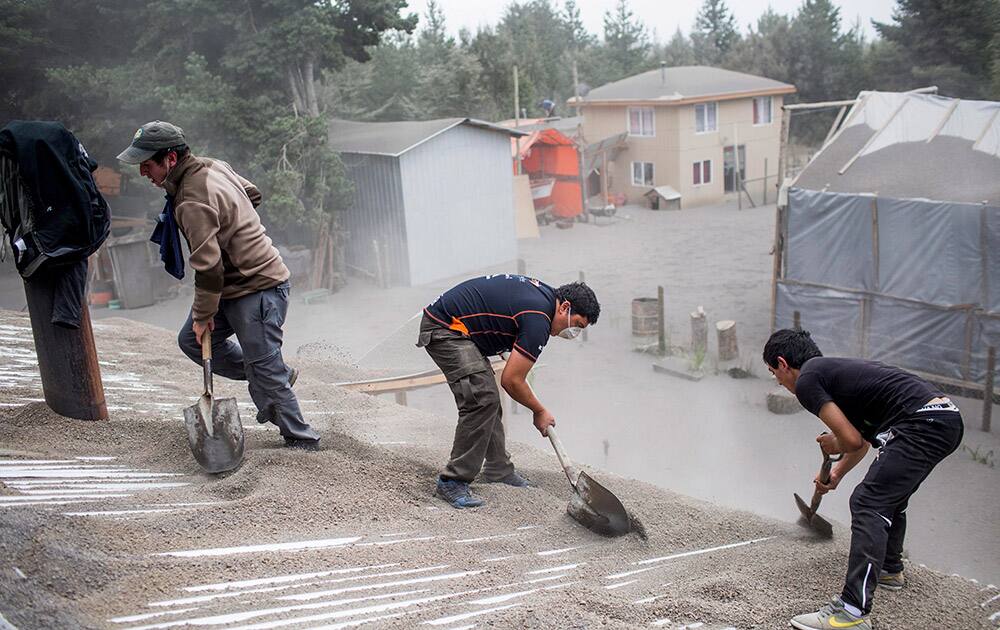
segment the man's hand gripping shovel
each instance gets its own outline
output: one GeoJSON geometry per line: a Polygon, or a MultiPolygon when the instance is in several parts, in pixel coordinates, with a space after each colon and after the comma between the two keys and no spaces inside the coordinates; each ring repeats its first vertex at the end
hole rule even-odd
{"type": "MultiPolygon", "coordinates": [[[[833,530],[831,523],[816,513],[822,499],[822,494],[816,489],[808,506],[797,493],[793,494],[801,515],[800,524],[815,531],[825,538],[832,538],[833,530]]],[[[832,464],[840,460],[843,455],[831,456],[823,452],[823,463],[820,470],[819,479],[822,484],[829,484],[832,464]]]]}

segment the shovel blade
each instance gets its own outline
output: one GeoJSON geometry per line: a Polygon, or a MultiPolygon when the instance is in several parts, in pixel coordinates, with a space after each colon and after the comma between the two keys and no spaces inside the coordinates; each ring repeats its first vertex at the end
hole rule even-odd
{"type": "Polygon", "coordinates": [[[612,537],[627,534],[631,529],[631,523],[628,513],[619,499],[612,493],[584,472],[580,472],[576,485],[576,492],[570,502],[567,511],[573,518],[589,529],[603,535],[612,537]]]}
{"type": "Polygon", "coordinates": [[[197,462],[209,473],[220,473],[235,469],[242,461],[244,450],[244,435],[235,398],[214,400],[207,394],[202,396],[196,404],[184,409],[185,424],[190,447],[197,462]]]}
{"type": "Polygon", "coordinates": [[[833,534],[832,524],[822,517],[813,512],[801,497],[796,492],[794,496],[796,503],[801,514],[801,518],[798,520],[799,524],[816,532],[826,538],[831,538],[833,534]]]}

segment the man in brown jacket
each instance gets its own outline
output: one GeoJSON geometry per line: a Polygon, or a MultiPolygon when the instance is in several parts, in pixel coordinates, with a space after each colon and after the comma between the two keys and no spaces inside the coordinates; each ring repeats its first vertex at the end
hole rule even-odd
{"type": "Polygon", "coordinates": [[[181,350],[195,362],[201,363],[201,339],[205,331],[212,331],[213,372],[227,378],[247,381],[249,392],[258,409],[257,422],[271,422],[277,425],[288,446],[318,449],[319,434],[304,421],[297,399],[291,389],[295,375],[285,364],[281,355],[282,329],[287,310],[290,273],[264,229],[255,208],[261,203],[261,194],[253,184],[236,173],[226,162],[191,155],[181,128],[166,122],[153,121],[138,129],[130,146],[117,157],[122,162],[139,166],[140,174],[165,191],[167,201],[151,240],[158,243],[167,272],[182,279],[184,265],[179,236],[183,234],[190,252],[189,262],[195,273],[195,294],[191,312],[177,339],[181,350]]]}

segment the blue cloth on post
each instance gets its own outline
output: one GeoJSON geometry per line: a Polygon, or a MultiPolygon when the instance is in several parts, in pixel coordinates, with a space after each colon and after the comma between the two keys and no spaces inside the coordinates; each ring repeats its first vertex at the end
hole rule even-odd
{"type": "Polygon", "coordinates": [[[168,273],[178,279],[184,279],[184,260],[181,245],[179,228],[174,216],[173,198],[167,194],[164,208],[157,219],[157,223],[149,240],[160,246],[160,256],[168,273]]]}

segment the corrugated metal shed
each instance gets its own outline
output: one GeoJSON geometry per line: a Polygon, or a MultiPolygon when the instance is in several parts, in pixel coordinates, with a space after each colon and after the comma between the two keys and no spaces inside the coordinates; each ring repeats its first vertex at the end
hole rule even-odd
{"type": "Polygon", "coordinates": [[[416,285],[475,271],[516,259],[517,247],[514,223],[513,178],[510,166],[510,136],[523,133],[472,119],[457,118],[440,120],[375,123],[365,123],[337,120],[330,121],[331,146],[338,150],[355,185],[355,200],[345,214],[345,226],[349,230],[348,265],[369,274],[382,273],[393,284],[416,285]]]}

